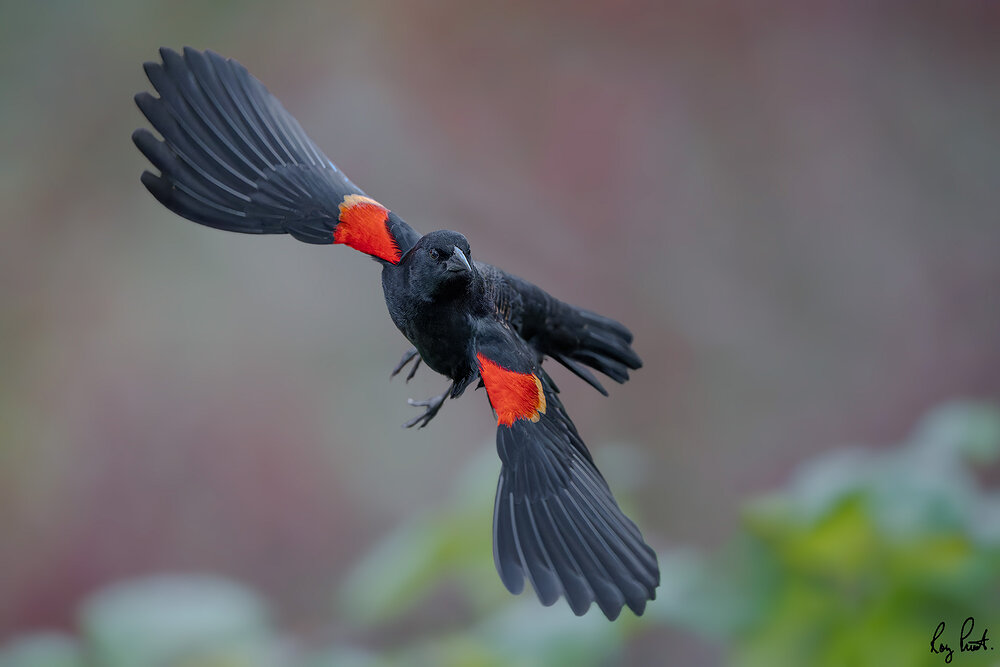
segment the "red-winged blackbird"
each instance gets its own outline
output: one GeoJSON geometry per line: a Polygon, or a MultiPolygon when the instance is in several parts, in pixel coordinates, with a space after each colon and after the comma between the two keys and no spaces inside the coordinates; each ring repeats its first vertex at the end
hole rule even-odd
{"type": "Polygon", "coordinates": [[[145,63],[145,73],[161,97],[142,92],[134,100],[164,141],[142,128],[132,134],[136,146],[162,174],[142,173],[141,182],[167,209],[196,222],[223,230],[260,234],[285,233],[310,244],[342,243],[368,254],[381,264],[384,295],[391,319],[415,348],[406,353],[391,375],[413,362],[410,379],[421,361],[453,382],[443,395],[413,403],[427,410],[406,425],[427,425],[448,397],[457,398],[473,381],[484,387],[498,419],[497,448],[502,465],[496,496],[493,532],[495,565],[504,584],[513,594],[521,593],[526,575],[542,603],[550,606],[563,594],[577,616],[586,612],[593,600],[612,621],[626,604],[640,616],[659,583],[658,559],[634,524],[623,514],[558,397],[558,389],[540,364],[549,355],[603,394],[608,394],[587,366],[622,384],[642,363],[631,347],[632,335],[621,323],[559,301],[539,288],[490,265],[472,260],[467,238],[454,231],[436,231],[422,236],[395,214],[363,193],[322,153],[275,97],[240,64],[214,53],[185,49],[183,55],[161,48],[162,63],[145,63]]]}

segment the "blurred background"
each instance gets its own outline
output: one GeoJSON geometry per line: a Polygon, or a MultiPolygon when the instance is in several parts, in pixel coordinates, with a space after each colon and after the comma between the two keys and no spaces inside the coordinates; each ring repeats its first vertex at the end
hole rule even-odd
{"type": "MultiPolygon", "coordinates": [[[[195,2],[0,3],[0,229],[0,646],[10,664],[153,664],[542,664],[554,656],[580,664],[652,664],[666,656],[687,664],[883,664],[877,645],[940,665],[926,649],[937,622],[946,620],[953,647],[965,616],[1000,634],[997,400],[1000,396],[1000,39],[1000,6],[988,3],[777,4],[767,9],[698,2],[195,2]],[[489,533],[497,462],[490,408],[481,392],[449,403],[426,430],[400,429],[416,413],[404,401],[439,393],[447,382],[424,368],[408,386],[387,376],[407,345],[386,316],[376,265],[349,249],[216,232],[168,214],[138,183],[145,164],[129,137],[144,122],[131,97],[150,88],[140,67],[162,46],[209,48],[240,61],[268,86],[350,178],[421,231],[454,228],[469,237],[474,255],[630,326],[646,366],[607,400],[557,367],[565,403],[614,489],[664,561],[662,596],[643,619],[615,623],[508,596],[492,568],[489,533]]],[[[961,656],[962,664],[990,664],[981,654],[961,656]]]]}

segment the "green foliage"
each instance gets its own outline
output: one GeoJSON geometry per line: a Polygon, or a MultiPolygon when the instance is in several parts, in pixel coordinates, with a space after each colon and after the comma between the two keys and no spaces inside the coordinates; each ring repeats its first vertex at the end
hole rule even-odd
{"type": "Polygon", "coordinates": [[[275,664],[269,661],[279,647],[271,630],[265,605],[256,594],[239,585],[219,577],[196,575],[161,575],[114,584],[90,597],[82,606],[79,615],[80,641],[48,632],[21,638],[0,652],[0,667],[80,667],[84,665],[104,667],[252,667],[275,664]]]}
{"type": "Polygon", "coordinates": [[[58,633],[45,632],[16,639],[0,652],[0,667],[83,667],[84,663],[81,650],[75,639],[58,633]]]}
{"type": "MultiPolygon", "coordinates": [[[[338,600],[344,616],[370,637],[386,634],[441,604],[442,590],[459,619],[376,651],[348,645],[310,651],[276,635],[264,604],[256,595],[233,583],[210,577],[158,577],[115,585],[86,601],[80,613],[81,639],[49,634],[22,638],[0,651],[0,667],[77,666],[85,664],[189,667],[291,665],[309,667],[550,665],[600,665],[615,661],[632,635],[665,627],[686,629],[724,646],[733,665],[940,665],[945,656],[930,654],[930,640],[939,621],[947,622],[945,640],[958,650],[960,626],[966,617],[976,617],[976,639],[984,627],[1000,633],[1000,495],[980,489],[970,465],[994,464],[1000,457],[1000,411],[982,406],[955,403],[932,412],[902,446],[881,451],[853,448],[832,452],[802,466],[784,488],[746,504],[741,528],[725,548],[710,557],[683,548],[661,553],[662,583],[658,597],[641,620],[627,614],[612,624],[595,612],[578,619],[562,604],[543,609],[529,592],[514,599],[500,587],[489,558],[491,499],[481,492],[497,475],[493,455],[479,458],[459,480],[445,512],[420,516],[399,527],[366,557],[346,580],[338,600]]],[[[992,655],[956,653],[952,664],[989,665],[992,655]]]]}
{"type": "Polygon", "coordinates": [[[95,662],[106,667],[128,667],[138,665],[232,666],[248,664],[259,647],[270,639],[268,616],[264,603],[257,595],[236,584],[216,577],[163,575],[111,586],[88,599],[79,616],[83,637],[95,662]]]}
{"type": "MultiPolygon", "coordinates": [[[[747,504],[742,529],[727,551],[704,564],[692,558],[688,564],[688,583],[657,611],[665,622],[682,623],[727,643],[733,665],[942,665],[944,657],[930,653],[930,641],[938,622],[946,621],[946,639],[957,652],[960,626],[966,617],[975,616],[978,628],[1000,629],[1000,496],[980,490],[966,464],[995,462],[1000,454],[1000,413],[988,407],[955,404],[939,409],[926,418],[909,441],[896,449],[880,452],[856,449],[833,452],[803,466],[785,489],[747,504]]],[[[961,657],[986,664],[982,654],[961,657]]]]}
{"type": "Polygon", "coordinates": [[[494,575],[492,560],[482,557],[491,553],[492,496],[482,490],[495,484],[499,463],[489,447],[457,480],[451,500],[444,502],[442,510],[416,517],[400,526],[363,558],[345,582],[339,601],[345,615],[362,624],[369,625],[391,621],[410,612],[445,581],[458,583],[465,595],[465,601],[481,614],[503,602],[507,598],[501,587],[484,587],[478,583],[494,575]]]}

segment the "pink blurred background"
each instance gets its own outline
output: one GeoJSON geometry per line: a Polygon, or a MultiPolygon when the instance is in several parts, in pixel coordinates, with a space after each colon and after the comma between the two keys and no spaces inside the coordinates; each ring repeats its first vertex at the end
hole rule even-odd
{"type": "Polygon", "coordinates": [[[493,448],[493,424],[482,392],[451,402],[424,431],[400,429],[414,413],[404,400],[438,393],[446,382],[424,369],[408,387],[387,377],[406,344],[385,313],[376,265],[351,250],[217,232],[176,218],[156,204],[137,181],[145,162],[128,137],[144,121],[130,98],[148,87],[140,66],[161,46],[210,48],[240,61],[268,86],[350,178],[421,231],[455,228],[469,237],[475,256],[535,282],[557,296],[621,320],[631,328],[646,366],[607,400],[557,369],[565,403],[617,491],[629,498],[653,544],[716,546],[736,524],[741,499],[779,482],[802,459],[845,442],[889,443],[905,434],[919,415],[946,398],[1000,396],[1000,39],[1000,7],[987,3],[901,3],[851,8],[822,3],[751,8],[719,3],[600,2],[249,4],[244,3],[109,2],[6,6],[0,33],[0,198],[4,203],[0,274],[0,638],[39,627],[66,627],[81,597],[122,576],[165,570],[222,571],[265,592],[292,629],[331,623],[331,598],[344,571],[401,519],[446,501],[449,481],[481,448],[493,448]],[[630,473],[616,442],[639,454],[630,473]]]}

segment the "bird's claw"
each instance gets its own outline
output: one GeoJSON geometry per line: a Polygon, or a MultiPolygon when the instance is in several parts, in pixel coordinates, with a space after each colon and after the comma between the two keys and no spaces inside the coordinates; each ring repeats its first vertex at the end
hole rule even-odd
{"type": "Polygon", "coordinates": [[[417,351],[416,348],[412,348],[404,353],[400,361],[391,372],[390,379],[399,374],[406,365],[415,358],[416,360],[407,376],[406,375],[405,382],[407,383],[413,378],[422,360],[417,351]]]}
{"type": "Polygon", "coordinates": [[[419,423],[419,428],[425,427],[436,415],[441,408],[448,395],[448,391],[443,394],[427,399],[421,400],[407,399],[408,404],[415,407],[426,407],[424,413],[404,424],[404,428],[411,428],[419,423]]]}

